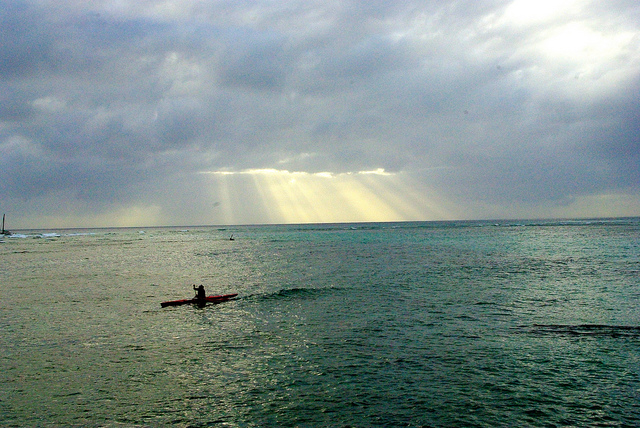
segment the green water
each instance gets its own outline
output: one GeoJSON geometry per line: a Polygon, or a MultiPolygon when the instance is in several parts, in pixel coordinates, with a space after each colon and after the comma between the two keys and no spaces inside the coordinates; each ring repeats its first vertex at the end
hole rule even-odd
{"type": "Polygon", "coordinates": [[[592,221],[406,223],[382,224],[170,228],[40,232],[30,230],[0,241],[0,369],[0,426],[347,426],[636,426],[640,424],[640,315],[640,223],[638,218],[592,221]],[[238,299],[219,305],[161,308],[159,302],[192,296],[191,284],[205,284],[208,294],[240,293],[238,299]]]}

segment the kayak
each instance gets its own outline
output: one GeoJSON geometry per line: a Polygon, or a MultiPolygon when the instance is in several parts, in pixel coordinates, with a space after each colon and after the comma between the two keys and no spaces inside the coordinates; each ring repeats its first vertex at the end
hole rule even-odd
{"type": "Polygon", "coordinates": [[[232,299],[238,295],[237,293],[233,294],[219,295],[212,296],[208,296],[204,299],[190,298],[192,299],[184,299],[172,301],[166,301],[161,303],[161,307],[176,306],[186,304],[193,304],[220,303],[225,302],[232,299]]]}

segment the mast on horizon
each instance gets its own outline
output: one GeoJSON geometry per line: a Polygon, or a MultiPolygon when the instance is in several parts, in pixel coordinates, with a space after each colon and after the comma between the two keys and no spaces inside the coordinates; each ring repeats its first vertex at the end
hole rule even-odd
{"type": "Polygon", "coordinates": [[[7,230],[5,230],[5,218],[6,214],[3,214],[2,223],[2,229],[0,233],[2,235],[11,235],[11,232],[7,230]]]}

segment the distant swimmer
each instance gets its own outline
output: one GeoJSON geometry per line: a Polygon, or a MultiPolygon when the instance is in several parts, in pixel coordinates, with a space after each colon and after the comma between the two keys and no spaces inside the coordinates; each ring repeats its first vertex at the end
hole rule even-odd
{"type": "Polygon", "coordinates": [[[194,283],[193,288],[193,289],[197,291],[196,298],[200,300],[205,300],[206,298],[206,294],[205,289],[203,285],[196,287],[194,283]]]}

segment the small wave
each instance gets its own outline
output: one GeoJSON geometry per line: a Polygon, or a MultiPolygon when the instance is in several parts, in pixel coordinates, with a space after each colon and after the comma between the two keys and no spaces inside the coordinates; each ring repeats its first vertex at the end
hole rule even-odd
{"type": "Polygon", "coordinates": [[[292,298],[310,296],[318,294],[319,289],[297,288],[293,288],[289,289],[282,289],[272,293],[263,296],[263,298],[270,299],[274,298],[276,299],[283,298],[287,299],[288,298],[292,298]]]}
{"type": "Polygon", "coordinates": [[[289,299],[308,298],[320,295],[330,290],[335,290],[337,289],[332,287],[328,288],[305,288],[295,287],[297,288],[283,289],[270,293],[262,294],[254,294],[246,296],[245,299],[257,299],[264,300],[289,299]]]}
{"type": "Polygon", "coordinates": [[[53,233],[42,233],[40,236],[40,237],[45,238],[57,238],[61,236],[60,234],[51,232],[53,233]]]}
{"type": "Polygon", "coordinates": [[[12,234],[7,236],[7,238],[12,239],[24,239],[30,237],[30,235],[14,233],[12,234]]]}
{"type": "Polygon", "coordinates": [[[31,234],[15,233],[7,236],[7,238],[14,239],[24,239],[31,238],[42,239],[46,239],[59,238],[63,236],[70,236],[68,237],[78,236],[91,235],[88,233],[81,233],[65,234],[63,235],[59,233],[53,232],[45,232],[43,233],[35,233],[31,234]]]}
{"type": "Polygon", "coordinates": [[[19,239],[36,238],[40,239],[41,238],[48,238],[46,239],[57,238],[61,236],[62,235],[55,233],[45,233],[27,234],[16,233],[9,235],[8,238],[15,239],[19,239]]]}
{"type": "Polygon", "coordinates": [[[534,324],[531,326],[521,326],[518,330],[528,333],[544,335],[557,335],[580,336],[596,336],[619,337],[640,337],[640,326],[615,325],[593,324],[566,325],[558,324],[534,324]]]}

